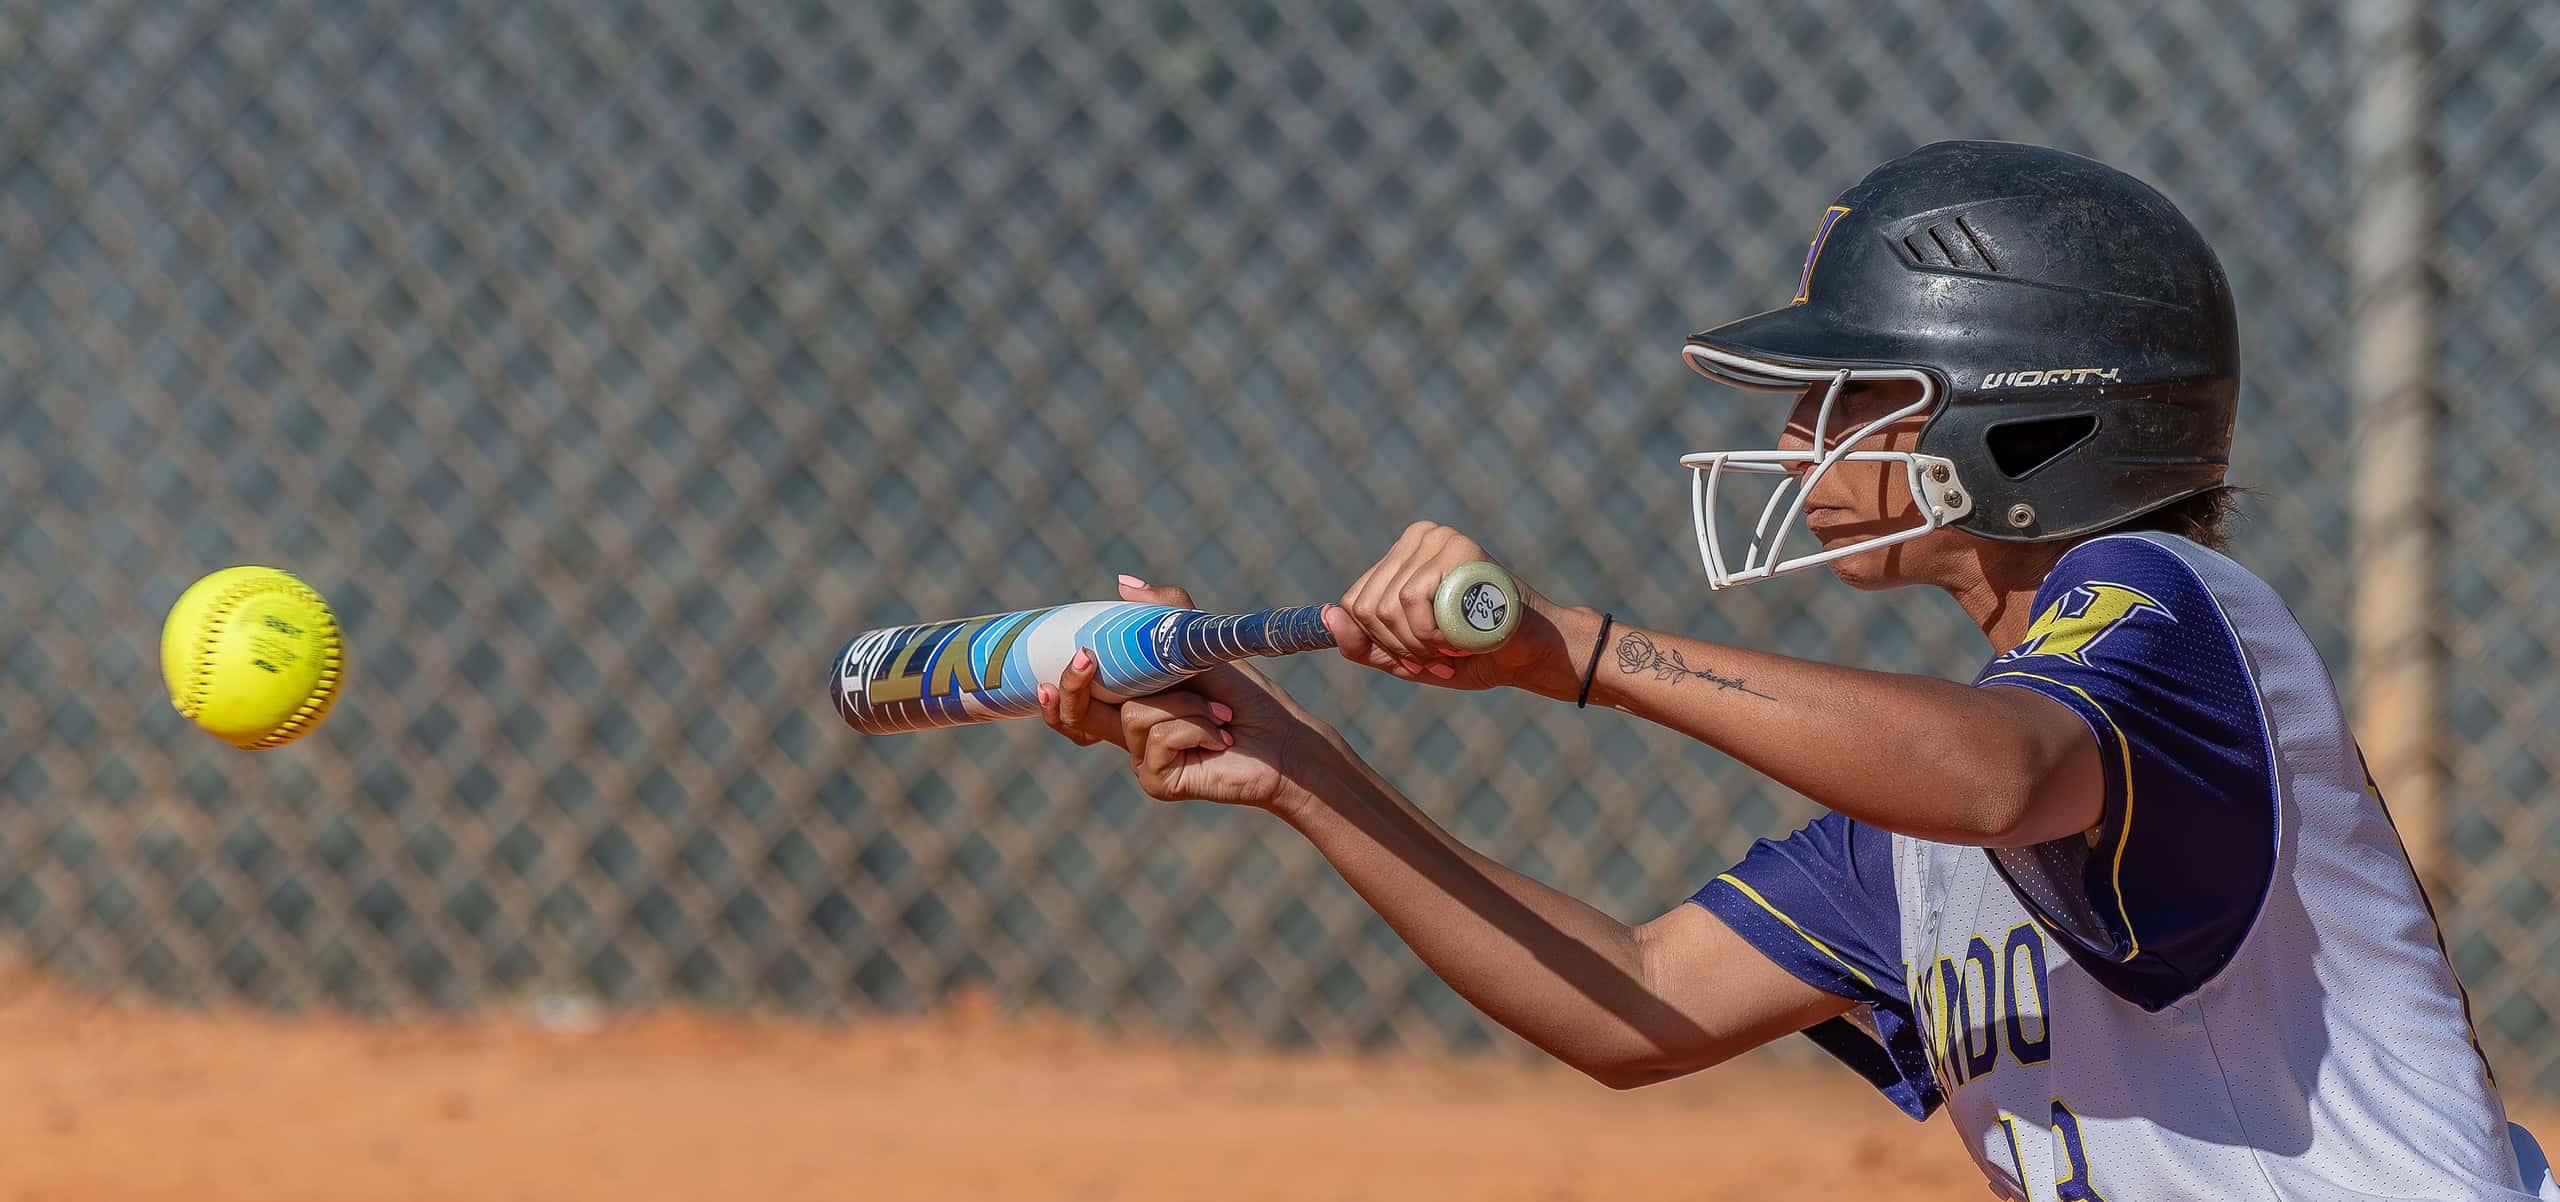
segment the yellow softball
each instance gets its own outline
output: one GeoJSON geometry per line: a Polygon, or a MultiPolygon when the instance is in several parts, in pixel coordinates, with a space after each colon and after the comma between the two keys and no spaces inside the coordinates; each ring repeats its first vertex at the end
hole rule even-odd
{"type": "Polygon", "coordinates": [[[307,733],[325,717],[338,692],[342,662],[340,628],[323,598],[293,575],[268,567],[240,566],[217,571],[192,585],[178,598],[164,625],[161,650],[164,675],[176,710],[213,734],[246,750],[278,747],[307,733]]]}

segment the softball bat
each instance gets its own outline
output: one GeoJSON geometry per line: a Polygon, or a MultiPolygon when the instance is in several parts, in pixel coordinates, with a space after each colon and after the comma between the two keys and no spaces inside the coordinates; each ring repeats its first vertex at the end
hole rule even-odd
{"type": "MultiPolygon", "coordinates": [[[[829,694],[840,716],[854,730],[876,735],[1036,716],[1038,685],[1058,678],[1078,648],[1090,648],[1097,659],[1096,696],[1111,702],[1151,694],[1221,663],[1256,656],[1276,656],[1336,646],[1321,620],[1321,604],[1224,614],[1137,602],[1094,601],[868,631],[853,638],[836,657],[829,694]]],[[[1453,647],[1471,654],[1501,647],[1516,630],[1523,611],[1516,583],[1501,566],[1476,560],[1446,573],[1433,596],[1435,624],[1453,647]]]]}

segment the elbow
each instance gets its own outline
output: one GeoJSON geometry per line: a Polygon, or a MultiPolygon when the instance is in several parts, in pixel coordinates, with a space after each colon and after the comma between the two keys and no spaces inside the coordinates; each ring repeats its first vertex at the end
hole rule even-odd
{"type": "Polygon", "coordinates": [[[2024,846],[2040,841],[2031,836],[2034,826],[2031,794],[2020,793],[1997,795],[1984,798],[1967,817],[1964,843],[1989,848],[2004,848],[2024,846]]]}
{"type": "Polygon", "coordinates": [[[1628,1091],[1676,1079],[1699,1070],[1704,1064],[1679,1062],[1666,1055],[1654,1053],[1611,1057],[1587,1057],[1568,1061],[1571,1067],[1612,1090],[1628,1091]]]}
{"type": "Polygon", "coordinates": [[[1994,689],[2001,701],[2018,707],[2001,713],[1995,728],[2006,731],[2009,737],[1970,744],[1953,740],[1938,741],[1940,779],[1959,783],[1966,802],[1950,822],[1957,827],[1951,840],[1989,848],[2027,847],[2086,832],[2098,826],[2103,816],[2105,787],[2104,762],[2083,718],[2047,697],[2017,689],[1994,689]]]}
{"type": "Polygon", "coordinates": [[[1983,847],[2019,846],[2033,826],[2035,788],[2032,774],[2020,766],[1968,757],[1969,762],[1949,763],[1940,779],[1963,783],[1946,795],[1954,804],[1939,812],[1936,830],[1925,834],[1936,841],[1983,847]]]}
{"type": "MultiPolygon", "coordinates": [[[[1632,1090],[1686,1076],[1724,1061],[1752,1044],[1716,1032],[1718,1006],[1685,1013],[1675,1006],[1657,985],[1664,972],[1664,923],[1660,920],[1627,929],[1631,995],[1603,1003],[1607,1015],[1593,1015],[1597,1022],[1578,1024],[1574,1037],[1539,1045],[1557,1059],[1612,1090],[1632,1090]]],[[[1684,915],[1701,912],[1685,906],[1678,913],[1684,915]]],[[[1681,971],[1694,971],[1694,965],[1685,963],[1681,971]]]]}
{"type": "Polygon", "coordinates": [[[2099,802],[2095,788],[2080,788],[2060,766],[2016,765],[1983,770],[1977,778],[1981,783],[1962,816],[1961,840],[1967,844],[1989,848],[2011,848],[2032,846],[2086,830],[2097,823],[2099,802]]]}
{"type": "Polygon", "coordinates": [[[1629,1052],[1552,1046],[1541,1041],[1540,1047],[1554,1060],[1613,1090],[1634,1089],[1645,1083],[1645,1062],[1629,1052]]]}
{"type": "Polygon", "coordinates": [[[2030,842],[2043,770],[2022,748],[1951,745],[1938,747],[1937,754],[1918,764],[1911,784],[1939,795],[1946,804],[1934,815],[1933,830],[1915,832],[1937,841],[1983,847],[2011,847],[2030,842]]]}
{"type": "Polygon", "coordinates": [[[1618,1091],[1629,1091],[1673,1079],[1683,1074],[1679,1072],[1647,1066],[1575,1066],[1602,1086],[1618,1091]]]}
{"type": "MultiPolygon", "coordinates": [[[[1922,760],[1925,778],[1956,803],[1939,815],[1947,828],[1938,840],[1990,848],[2027,847],[2071,832],[2054,828],[2060,807],[2052,804],[2058,796],[2072,791],[2075,754],[2089,747],[2085,740],[2057,738],[2025,722],[2011,721],[2001,724],[2002,737],[1970,741],[1937,739],[1923,745],[1932,752],[1922,760]]],[[[2081,729],[2073,717],[2075,735],[2081,729]]]]}

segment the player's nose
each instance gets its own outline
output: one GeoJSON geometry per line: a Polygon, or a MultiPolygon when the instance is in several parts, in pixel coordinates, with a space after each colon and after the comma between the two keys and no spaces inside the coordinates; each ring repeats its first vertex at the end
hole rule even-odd
{"type": "Polygon", "coordinates": [[[1779,435],[1778,450],[1794,452],[1803,452],[1813,449],[1815,424],[1820,414],[1819,398],[1809,390],[1797,398],[1779,435]]]}
{"type": "Polygon", "coordinates": [[[1814,444],[1810,424],[1791,421],[1780,432],[1777,444],[1778,450],[1792,452],[1804,452],[1810,450],[1814,444]]]}

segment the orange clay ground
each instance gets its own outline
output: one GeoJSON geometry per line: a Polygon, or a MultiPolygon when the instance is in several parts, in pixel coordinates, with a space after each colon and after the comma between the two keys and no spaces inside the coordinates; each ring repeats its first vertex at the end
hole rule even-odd
{"type": "Polygon", "coordinates": [[[1361,1199],[1567,1200],[1881,1198],[1904,1202],[1988,1198],[1943,1120],[1911,1124],[1840,1069],[1747,1062],[1666,1086],[1615,1094],[1570,1073],[1513,1059],[1354,1058],[1221,1053],[1089,1035],[1062,1023],[975,1015],[827,1027],[666,1016],[613,1021],[573,1034],[514,1021],[392,1026],[183,1013],[84,999],[19,978],[0,999],[0,1199],[357,1202],[740,1200],[1061,1200],[1338,1202],[1361,1199]]]}

